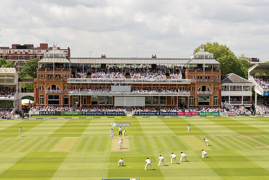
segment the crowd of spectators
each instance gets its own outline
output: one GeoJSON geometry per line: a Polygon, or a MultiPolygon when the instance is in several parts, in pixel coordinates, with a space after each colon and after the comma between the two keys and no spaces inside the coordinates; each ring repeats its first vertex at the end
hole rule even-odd
{"type": "Polygon", "coordinates": [[[78,111],[87,112],[127,112],[126,108],[124,107],[103,107],[99,106],[101,107],[86,107],[78,108],[77,112],[78,111]]]}
{"type": "MultiPolygon", "coordinates": [[[[56,70],[66,69],[67,71],[69,68],[69,66],[59,65],[55,65],[54,68],[56,70]]],[[[39,69],[53,69],[53,65],[45,65],[41,64],[39,67],[39,69]]]]}
{"type": "Polygon", "coordinates": [[[10,119],[11,117],[11,113],[13,109],[9,108],[0,108],[0,118],[3,119],[10,119]]]}
{"type": "Polygon", "coordinates": [[[33,107],[29,110],[32,111],[48,111],[52,112],[59,111],[75,111],[73,107],[68,107],[52,106],[46,106],[44,107],[33,107]]]}
{"type": "Polygon", "coordinates": [[[268,91],[269,89],[269,77],[265,76],[255,76],[257,77],[253,77],[256,82],[262,87],[264,91],[268,91]]]}
{"type": "Polygon", "coordinates": [[[16,88],[14,86],[13,88],[9,87],[0,87],[0,96],[9,97],[13,97],[14,96],[16,92],[16,88]]]}

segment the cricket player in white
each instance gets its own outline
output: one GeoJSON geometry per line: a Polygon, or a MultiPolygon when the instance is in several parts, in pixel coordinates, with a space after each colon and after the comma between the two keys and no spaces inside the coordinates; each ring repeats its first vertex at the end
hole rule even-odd
{"type": "Polygon", "coordinates": [[[118,161],[118,166],[120,166],[120,165],[124,166],[124,162],[122,158],[118,161]]]}
{"type": "Polygon", "coordinates": [[[148,165],[150,165],[151,169],[153,169],[151,163],[150,159],[148,157],[145,162],[146,166],[145,164],[145,169],[143,170],[146,170],[148,165]]]}
{"type": "Polygon", "coordinates": [[[123,149],[122,148],[123,139],[122,139],[118,142],[119,146],[119,149],[123,149]]]}
{"type": "Polygon", "coordinates": [[[191,129],[191,127],[192,126],[188,125],[188,129],[187,133],[190,133],[191,129]]]}
{"type": "Polygon", "coordinates": [[[207,152],[205,152],[202,148],[202,158],[207,157],[205,158],[209,158],[207,156],[207,152]]]}
{"type": "Polygon", "coordinates": [[[114,132],[112,128],[110,131],[111,138],[113,138],[114,134],[114,132]]]}
{"type": "Polygon", "coordinates": [[[171,163],[172,165],[172,160],[175,159],[175,161],[177,164],[176,155],[172,153],[170,156],[171,158],[171,163]]]}
{"type": "Polygon", "coordinates": [[[19,131],[19,136],[18,137],[20,137],[20,136],[23,137],[22,132],[22,128],[20,126],[19,131]]]}
{"type": "Polygon", "coordinates": [[[182,152],[181,151],[181,154],[180,163],[184,157],[187,162],[187,160],[186,155],[182,152]]]}
{"type": "Polygon", "coordinates": [[[124,138],[126,131],[125,129],[123,132],[122,138],[123,137],[124,138]]]}
{"type": "Polygon", "coordinates": [[[160,155],[159,158],[159,163],[158,165],[159,167],[162,161],[164,166],[165,166],[164,159],[164,157],[160,155]]]}
{"type": "Polygon", "coordinates": [[[205,139],[204,140],[206,144],[206,146],[208,146],[209,140],[205,139]]]}

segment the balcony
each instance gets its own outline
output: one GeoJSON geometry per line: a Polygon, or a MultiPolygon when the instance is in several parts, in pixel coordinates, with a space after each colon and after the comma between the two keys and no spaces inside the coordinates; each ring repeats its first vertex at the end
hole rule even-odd
{"type": "Polygon", "coordinates": [[[250,101],[242,101],[244,102],[240,101],[230,101],[230,104],[236,105],[234,104],[240,105],[247,104],[251,104],[250,101]]]}
{"type": "Polygon", "coordinates": [[[36,78],[35,77],[34,82],[67,82],[67,78],[36,78]]]}
{"type": "Polygon", "coordinates": [[[190,92],[156,92],[93,92],[83,91],[79,91],[75,90],[77,91],[69,91],[69,95],[81,95],[85,96],[89,95],[94,96],[190,96],[190,92]]]}
{"type": "Polygon", "coordinates": [[[212,95],[212,91],[197,91],[197,95],[212,95]]]}
{"type": "Polygon", "coordinates": [[[121,83],[138,84],[150,83],[153,84],[191,84],[191,80],[187,79],[110,79],[92,78],[70,78],[66,81],[69,83],[121,83]]]}
{"type": "Polygon", "coordinates": [[[61,90],[46,90],[46,94],[61,94],[61,90]]]}

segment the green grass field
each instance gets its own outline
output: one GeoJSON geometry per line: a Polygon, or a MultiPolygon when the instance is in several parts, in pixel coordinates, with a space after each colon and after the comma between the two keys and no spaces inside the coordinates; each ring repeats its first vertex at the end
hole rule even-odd
{"type": "MultiPolygon", "coordinates": [[[[144,180],[211,179],[243,179],[269,179],[269,118],[239,117],[191,117],[181,118],[177,117],[165,118],[107,118],[28,120],[0,120],[0,179],[17,180],[31,179],[74,180],[100,180],[104,178],[137,178],[144,180]],[[109,135],[110,123],[131,123],[131,127],[125,127],[130,145],[130,151],[116,152],[111,151],[112,141],[109,135]],[[172,151],[176,155],[179,162],[181,150],[187,155],[188,162],[184,161],[178,164],[170,164],[170,155],[172,151]],[[147,157],[151,159],[154,170],[150,170],[144,171],[144,162],[147,157]],[[168,166],[158,166],[158,157],[161,153],[165,158],[165,162],[168,166]],[[206,149],[209,158],[201,159],[201,149],[206,149]],[[118,167],[117,162],[121,157],[125,161],[126,167],[118,167]],[[22,127],[24,137],[18,137],[19,127],[22,127]],[[192,126],[191,134],[187,134],[187,124],[192,126]],[[209,146],[205,146],[203,138],[209,139],[209,146]]],[[[113,130],[118,133],[118,126],[113,130]]]]}

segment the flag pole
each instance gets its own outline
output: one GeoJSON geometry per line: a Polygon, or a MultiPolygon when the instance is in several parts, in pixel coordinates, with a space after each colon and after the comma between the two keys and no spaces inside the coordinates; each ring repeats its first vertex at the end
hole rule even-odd
{"type": "Polygon", "coordinates": [[[53,79],[54,77],[55,71],[55,67],[54,54],[54,46],[55,46],[53,42],[53,79]]]}

